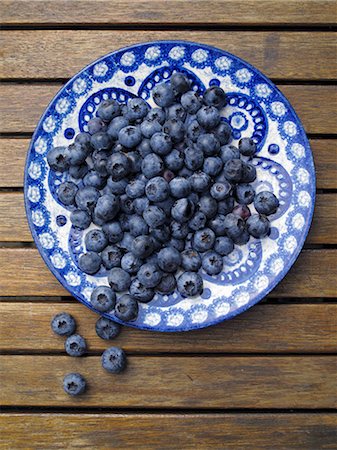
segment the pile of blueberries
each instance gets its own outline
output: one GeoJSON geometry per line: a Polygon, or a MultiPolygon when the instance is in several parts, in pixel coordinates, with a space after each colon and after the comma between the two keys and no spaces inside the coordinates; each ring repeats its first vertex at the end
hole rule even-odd
{"type": "Polygon", "coordinates": [[[262,238],[270,233],[270,220],[266,217],[276,212],[279,202],[273,193],[266,191],[256,193],[251,183],[256,179],[256,170],[251,160],[256,152],[256,144],[251,138],[242,138],[237,147],[231,144],[231,127],[221,116],[220,111],[226,106],[226,94],[219,86],[211,86],[201,95],[191,89],[190,81],[183,73],[174,72],[169,81],[156,85],[152,92],[157,107],[151,109],[142,98],[132,98],[124,105],[113,99],[101,101],[96,116],[88,122],[88,133],[79,133],[69,147],[57,147],[50,150],[47,157],[51,169],[58,172],[68,172],[68,181],[61,183],[58,189],[58,199],[71,210],[72,226],[85,230],[94,222],[95,226],[85,234],[86,251],[79,256],[78,266],[84,273],[95,275],[103,266],[108,272],[109,286],[98,286],[92,293],[91,300],[93,307],[102,312],[113,311],[116,317],[123,321],[135,320],[138,314],[138,302],[149,303],[156,293],[167,295],[177,290],[185,298],[202,294],[203,280],[200,274],[202,268],[208,275],[217,275],[223,270],[223,257],[232,252],[235,244],[244,246],[251,237],[262,238]],[[254,204],[256,213],[250,213],[249,204],[254,204]]]}

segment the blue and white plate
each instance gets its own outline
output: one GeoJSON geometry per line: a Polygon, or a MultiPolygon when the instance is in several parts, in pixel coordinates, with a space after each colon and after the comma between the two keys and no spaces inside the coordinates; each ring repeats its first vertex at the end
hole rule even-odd
{"type": "MultiPolygon", "coordinates": [[[[85,274],[77,268],[77,257],[83,250],[83,233],[73,228],[69,219],[70,211],[59,203],[55,194],[58,186],[67,175],[51,173],[46,160],[47,151],[54,146],[68,145],[79,131],[87,131],[87,121],[94,116],[98,105],[102,99],[115,98],[122,102],[133,96],[140,96],[152,104],[151,91],[155,85],[170,77],[173,70],[183,71],[191,78],[194,89],[202,91],[211,85],[219,85],[226,91],[229,101],[222,114],[234,129],[234,145],[242,136],[254,138],[259,150],[253,162],[257,169],[258,175],[255,185],[256,190],[272,189],[280,200],[280,209],[273,217],[271,236],[261,241],[251,239],[246,246],[237,246],[229,256],[224,258],[224,271],[218,276],[203,275],[205,290],[200,298],[184,299],[177,293],[167,296],[157,296],[148,304],[141,304],[138,319],[129,325],[144,329],[162,331],[181,331],[209,326],[239,314],[258,302],[278,284],[290,269],[300,252],[308,232],[314,208],[315,194],[315,173],[312,155],[302,124],[288,101],[272,82],[252,66],[233,55],[213,47],[190,42],[176,41],[161,41],[137,45],[114,52],[89,65],[76,75],[57,93],[40,120],[32,139],[27,158],[25,173],[25,203],[29,224],[38,249],[52,273],[71,294],[91,309],[90,295],[95,285],[108,284],[105,272],[93,277],[85,274]]],[[[105,316],[114,318],[112,313],[105,316]]]]}

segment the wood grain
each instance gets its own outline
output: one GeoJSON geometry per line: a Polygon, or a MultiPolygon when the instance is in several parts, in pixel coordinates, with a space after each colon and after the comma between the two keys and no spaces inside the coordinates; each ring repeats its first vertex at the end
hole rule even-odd
{"type": "Polygon", "coordinates": [[[335,48],[336,34],[332,32],[289,32],[267,31],[261,32],[249,31],[245,32],[237,31],[174,31],[106,30],[32,30],[8,31],[3,30],[0,34],[2,41],[2,62],[0,70],[0,78],[16,79],[21,78],[27,79],[42,78],[68,78],[99,57],[120,48],[142,42],[149,42],[155,40],[187,40],[217,46],[246,60],[255,66],[267,76],[281,79],[308,80],[335,79],[337,63],[335,56],[335,48]]]}
{"type": "MultiPolygon", "coordinates": [[[[60,296],[69,295],[47,268],[37,250],[32,248],[0,248],[0,265],[1,269],[0,276],[0,296],[60,296]],[[20,268],[20,276],[18,276],[18,263],[20,268]]],[[[303,250],[294,266],[284,280],[271,293],[271,297],[336,297],[337,259],[337,249],[327,250],[303,250]]]]}
{"type": "Polygon", "coordinates": [[[337,421],[336,414],[276,414],[157,414],[54,414],[10,414],[0,416],[0,424],[3,431],[0,437],[0,443],[4,448],[27,449],[27,430],[29,430],[29,445],[35,449],[105,449],[112,448],[146,450],[152,448],[164,450],[188,450],[231,449],[240,450],[253,448],[255,450],[270,450],[272,442],[274,449],[302,450],[335,449],[335,440],[337,421]]]}
{"type": "MultiPolygon", "coordinates": [[[[40,83],[34,84],[0,83],[0,112],[2,119],[0,122],[0,132],[7,133],[16,133],[20,132],[24,133],[33,132],[41,115],[49,103],[62,86],[60,83],[40,83]]],[[[278,87],[289,100],[299,116],[305,128],[308,133],[328,134],[337,133],[337,127],[335,119],[335,106],[337,103],[337,90],[335,86],[311,85],[290,85],[278,84],[278,87]],[[319,114],[317,112],[317,106],[324,103],[324,108],[321,108],[319,114]]]]}
{"type": "MultiPolygon", "coordinates": [[[[11,192],[7,193],[0,193],[0,241],[10,241],[32,242],[32,237],[28,225],[25,212],[23,194],[16,192],[11,192]]],[[[336,212],[337,208],[337,194],[318,194],[316,200],[315,212],[312,225],[306,242],[313,244],[337,244],[336,212]]]]}
{"type": "Polygon", "coordinates": [[[182,19],[184,25],[198,24],[203,25],[263,25],[332,24],[336,23],[334,4],[333,0],[303,0],[300,4],[295,0],[278,1],[258,0],[227,0],[225,7],[222,0],[194,0],[192,9],[190,1],[172,0],[168,1],[148,0],[135,0],[131,6],[129,1],[121,0],[115,0],[112,6],[108,0],[85,0],[80,2],[80,15],[78,12],[79,0],[60,0],[56,1],[46,0],[42,3],[38,0],[1,0],[1,23],[14,25],[25,24],[45,25],[50,24],[95,24],[102,25],[131,24],[155,25],[169,24],[182,25],[182,19]]]}
{"type": "Polygon", "coordinates": [[[337,329],[336,324],[337,304],[284,304],[280,305],[266,304],[258,305],[243,314],[216,326],[194,331],[181,333],[162,333],[148,332],[124,327],[121,333],[113,342],[100,339],[95,332],[95,323],[98,316],[79,303],[69,304],[0,302],[0,315],[2,323],[0,330],[0,351],[45,353],[50,352],[64,352],[64,339],[55,335],[51,330],[50,323],[52,317],[63,310],[73,316],[77,323],[77,332],[83,335],[87,340],[90,352],[102,351],[110,345],[117,345],[129,352],[138,353],[155,353],[159,352],[172,353],[264,353],[335,353],[337,346],[337,329]],[[13,317],[20,317],[20,328],[13,327],[13,317]]]}
{"type": "Polygon", "coordinates": [[[128,357],[128,366],[125,372],[119,375],[108,374],[101,366],[100,357],[93,356],[73,359],[67,356],[22,356],[6,355],[0,357],[0,377],[6,389],[0,391],[0,404],[4,406],[12,405],[23,406],[60,406],[64,407],[83,406],[123,408],[149,407],[154,408],[306,408],[337,408],[337,379],[335,375],[337,364],[337,356],[300,356],[258,357],[210,356],[178,357],[132,356],[128,357]],[[88,382],[89,388],[87,394],[74,399],[70,398],[63,392],[62,381],[65,374],[72,371],[80,372],[88,382]]]}
{"type": "MultiPolygon", "coordinates": [[[[0,187],[23,187],[23,175],[26,153],[29,146],[30,140],[26,139],[12,139],[4,138],[0,140],[0,187]],[[11,157],[7,157],[10,153],[11,157]]],[[[337,189],[337,140],[325,140],[311,139],[310,144],[313,152],[315,164],[317,189],[337,189]]]]}

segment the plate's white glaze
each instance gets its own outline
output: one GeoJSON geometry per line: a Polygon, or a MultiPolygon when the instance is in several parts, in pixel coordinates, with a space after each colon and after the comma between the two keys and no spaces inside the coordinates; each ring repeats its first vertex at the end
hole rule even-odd
{"type": "MultiPolygon", "coordinates": [[[[315,173],[311,151],[302,125],[288,101],[269,80],[249,64],[232,55],[213,47],[182,41],[162,41],[138,45],[117,51],[101,58],[88,66],[72,78],[58,93],[47,108],[36,129],[28,153],[25,174],[25,200],[27,216],[36,245],[49,268],[66,289],[86,306],[90,307],[90,293],[97,284],[108,284],[104,272],[95,277],[84,274],[77,268],[76,261],[83,248],[83,233],[71,227],[70,212],[58,202],[55,194],[57,187],[66,175],[50,173],[45,155],[52,146],[69,144],[76,133],[86,129],[86,123],[94,115],[101,98],[116,98],[122,102],[131,96],[141,96],[152,104],[151,91],[154,85],[168,78],[174,69],[186,72],[192,80],[194,89],[203,90],[213,84],[220,85],[228,95],[229,103],[221,113],[234,129],[234,145],[241,136],[253,136],[258,146],[258,153],[254,160],[258,173],[255,190],[272,189],[280,200],[281,205],[277,214],[272,217],[272,229],[270,237],[260,241],[252,239],[246,246],[236,246],[234,252],[224,259],[224,272],[214,278],[204,274],[204,292],[200,298],[182,299],[178,293],[168,296],[157,296],[148,304],[141,304],[138,319],[130,325],[140,328],[162,331],[180,331],[209,326],[242,312],[259,301],[274,288],[287,273],[300,252],[309,229],[315,201],[315,173]]],[[[113,314],[105,315],[114,318],[113,314]]]]}

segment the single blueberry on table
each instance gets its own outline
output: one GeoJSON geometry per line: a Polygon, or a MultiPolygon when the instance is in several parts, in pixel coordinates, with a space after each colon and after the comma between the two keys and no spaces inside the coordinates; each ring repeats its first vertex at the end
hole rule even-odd
{"type": "Polygon", "coordinates": [[[202,106],[198,111],[196,115],[198,123],[200,124],[200,126],[207,130],[211,130],[212,129],[218,125],[220,121],[220,114],[217,108],[213,106],[202,106]]]}
{"type": "Polygon", "coordinates": [[[76,327],[76,323],[74,317],[69,314],[65,312],[63,312],[56,315],[52,318],[51,325],[52,331],[56,334],[60,335],[61,336],[69,336],[75,332],[76,327]]]}
{"type": "Polygon", "coordinates": [[[164,132],[168,135],[169,135],[173,143],[176,143],[184,141],[185,133],[185,128],[184,124],[181,120],[176,118],[171,118],[173,119],[169,119],[164,123],[163,128],[163,132],[164,132]]]}
{"type": "Polygon", "coordinates": [[[72,166],[78,166],[82,165],[85,161],[88,155],[88,152],[86,148],[78,143],[77,144],[76,142],[68,146],[69,156],[69,165],[72,166]]]}
{"type": "Polygon", "coordinates": [[[194,119],[188,124],[186,132],[187,138],[191,140],[192,142],[196,143],[198,139],[198,137],[204,133],[204,129],[202,127],[196,119],[194,119]]]}
{"type": "Polygon", "coordinates": [[[206,227],[205,226],[207,221],[207,217],[206,216],[203,212],[199,211],[197,211],[188,223],[189,228],[193,231],[196,231],[206,227]]]}
{"type": "Polygon", "coordinates": [[[126,356],[123,350],[117,347],[110,347],[104,351],[101,358],[102,366],[105,370],[111,373],[117,374],[123,371],[126,367],[126,356]]]}
{"type": "Polygon", "coordinates": [[[98,286],[92,291],[91,296],[91,304],[94,308],[100,312],[105,312],[109,311],[114,308],[116,301],[116,295],[110,287],[106,286],[98,286]]]}
{"type": "Polygon", "coordinates": [[[77,357],[81,356],[85,353],[87,348],[85,339],[80,335],[78,334],[73,334],[66,339],[65,344],[65,349],[66,353],[70,356],[77,357]]]}
{"type": "Polygon", "coordinates": [[[111,193],[115,194],[116,195],[120,195],[124,194],[128,183],[127,182],[125,179],[122,179],[117,181],[113,180],[111,176],[110,176],[107,181],[107,187],[111,193]]]}
{"type": "Polygon", "coordinates": [[[213,184],[210,190],[210,193],[213,198],[218,201],[224,200],[226,198],[231,194],[232,186],[229,182],[225,180],[226,181],[221,182],[217,182],[213,184]]]}
{"type": "Polygon", "coordinates": [[[226,162],[224,166],[224,173],[227,180],[231,182],[240,182],[242,177],[243,168],[243,164],[241,160],[239,159],[233,159],[226,161],[226,162]]]}
{"type": "Polygon", "coordinates": [[[251,164],[243,162],[242,165],[242,174],[240,182],[245,183],[249,183],[253,182],[256,178],[256,168],[251,164]]]}
{"type": "Polygon", "coordinates": [[[128,294],[125,294],[118,299],[115,306],[115,316],[119,319],[123,321],[132,321],[136,319],[138,315],[138,302],[128,294]]]}
{"type": "Polygon", "coordinates": [[[166,167],[170,170],[174,172],[178,171],[183,167],[184,163],[184,156],[181,150],[174,149],[167,155],[166,155],[164,159],[166,167]]]}
{"type": "Polygon", "coordinates": [[[86,382],[84,378],[81,374],[77,373],[70,373],[65,376],[63,380],[63,386],[64,390],[68,395],[75,396],[79,395],[85,392],[86,388],[86,382]]]}
{"type": "Polygon", "coordinates": [[[212,156],[211,157],[207,157],[204,161],[203,168],[203,172],[204,172],[210,176],[213,177],[217,176],[222,170],[223,166],[223,163],[220,157],[212,156]]]}
{"type": "Polygon", "coordinates": [[[216,236],[222,236],[226,235],[225,218],[226,216],[221,214],[217,214],[214,218],[210,219],[208,223],[209,228],[211,228],[214,232],[216,236]]]}
{"type": "Polygon", "coordinates": [[[96,322],[95,328],[97,336],[101,338],[101,339],[108,340],[113,339],[118,336],[121,330],[121,326],[118,323],[104,317],[100,317],[96,322]]]}
{"type": "Polygon", "coordinates": [[[121,210],[124,214],[129,215],[134,214],[134,203],[133,199],[129,198],[126,194],[122,194],[119,198],[120,204],[120,208],[121,210]]]}

